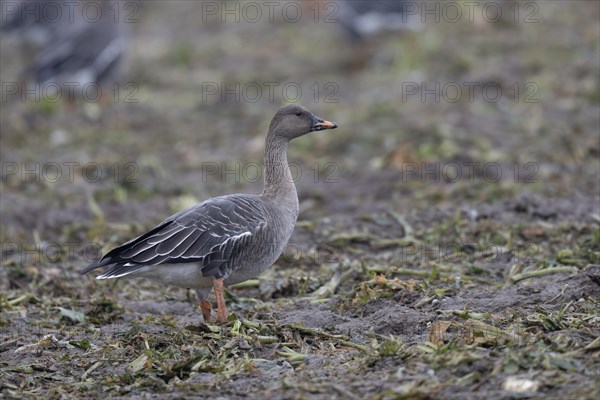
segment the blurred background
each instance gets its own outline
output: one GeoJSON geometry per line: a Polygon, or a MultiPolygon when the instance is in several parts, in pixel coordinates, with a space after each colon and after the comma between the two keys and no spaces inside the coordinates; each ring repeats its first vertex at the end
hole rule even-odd
{"type": "Polygon", "coordinates": [[[107,221],[135,221],[148,226],[185,204],[232,191],[260,192],[262,183],[253,170],[241,171],[249,163],[262,163],[262,144],[270,118],[280,106],[294,101],[339,124],[339,130],[305,138],[291,146],[290,157],[299,167],[298,185],[305,217],[341,212],[356,214],[382,205],[408,209],[444,204],[460,208],[462,202],[495,202],[527,191],[562,197],[598,194],[598,3],[551,2],[543,3],[485,2],[474,8],[461,3],[448,6],[438,2],[364,1],[279,2],[275,5],[237,2],[82,2],[71,18],[58,2],[3,2],[2,81],[3,238],[31,240],[34,231],[55,235],[74,221],[84,224],[104,213],[107,221]]]}
{"type": "MultiPolygon", "coordinates": [[[[309,135],[291,143],[289,157],[297,182],[301,210],[291,252],[261,277],[260,287],[236,294],[260,299],[279,311],[283,300],[321,287],[334,275],[334,266],[356,261],[364,268],[345,283],[336,301],[356,307],[356,313],[322,302],[328,314],[312,304],[302,314],[290,305],[283,317],[325,329],[334,325],[331,315],[343,314],[349,331],[359,335],[366,324],[383,335],[411,332],[419,344],[427,340],[425,322],[437,318],[436,309],[412,294],[369,321],[361,319],[375,311],[364,303],[355,304],[352,289],[395,267],[412,268],[431,285],[422,290],[439,289],[458,310],[467,304],[488,311],[491,304],[534,306],[542,301],[530,291],[520,296],[501,287],[509,273],[551,266],[598,264],[600,211],[600,3],[593,1],[484,1],[474,2],[408,1],[110,1],[92,0],[73,3],[72,9],[53,1],[2,1],[0,49],[1,96],[0,126],[2,267],[0,275],[0,326],[14,326],[21,321],[37,321],[50,328],[69,322],[48,305],[81,310],[99,326],[113,321],[140,322],[150,315],[175,315],[196,320],[185,291],[129,279],[105,285],[77,272],[117,244],[146,231],[168,215],[210,197],[236,192],[261,193],[263,144],[269,122],[279,107],[299,102],[320,117],[337,122],[339,129],[309,135]],[[457,242],[460,249],[477,255],[475,243],[500,246],[503,256],[495,260],[445,261],[446,275],[417,255],[406,258],[401,249],[402,240],[424,243],[457,242]],[[535,245],[534,263],[518,259],[512,246],[523,242],[535,245]],[[89,299],[118,302],[111,314],[89,299]],[[470,283],[470,291],[460,293],[455,275],[470,283]],[[331,242],[329,254],[318,246],[331,242]],[[492,288],[499,290],[488,303],[492,288]]],[[[232,307],[252,319],[253,302],[232,307]]],[[[557,283],[535,292],[554,296],[557,283]]],[[[572,387],[590,387],[571,377],[572,387]]],[[[120,360],[125,364],[135,357],[129,353],[120,360]]],[[[454,365],[439,372],[451,374],[454,365]]],[[[111,372],[108,364],[97,371],[111,372]]]]}

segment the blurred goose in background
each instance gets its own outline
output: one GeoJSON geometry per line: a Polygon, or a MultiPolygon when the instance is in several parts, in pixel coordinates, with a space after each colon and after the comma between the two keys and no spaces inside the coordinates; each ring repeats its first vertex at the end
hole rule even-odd
{"type": "Polygon", "coordinates": [[[84,85],[91,83],[108,84],[118,80],[126,48],[126,34],[122,14],[115,18],[115,4],[121,4],[108,1],[56,2],[25,0],[11,7],[4,7],[6,21],[2,26],[2,32],[13,33],[22,39],[24,50],[28,52],[33,48],[36,55],[26,54],[25,58],[32,64],[24,69],[24,75],[33,75],[36,82],[42,85],[52,82],[60,85],[66,83],[84,85]],[[85,3],[93,3],[97,12],[84,12],[85,3]]]}
{"type": "Polygon", "coordinates": [[[212,306],[207,300],[210,290],[214,288],[218,309],[218,322],[226,322],[227,310],[223,296],[224,286],[242,282],[255,277],[275,262],[284,249],[294,229],[299,210],[298,196],[287,159],[287,150],[289,141],[311,132],[337,128],[336,124],[320,119],[301,106],[291,105],[279,110],[272,119],[265,142],[264,165],[264,192],[260,195],[236,194],[212,198],[168,218],[148,232],[110,251],[99,261],[83,269],[83,274],[104,266],[111,266],[95,279],[108,279],[130,276],[144,277],[163,284],[196,289],[204,321],[209,322],[212,306]]]}
{"type": "Polygon", "coordinates": [[[342,65],[342,68],[355,72],[363,70],[366,66],[372,63],[386,63],[394,54],[382,54],[382,49],[379,43],[385,33],[389,33],[408,32],[413,32],[421,29],[424,25],[421,21],[421,1],[391,0],[337,0],[335,4],[338,8],[335,16],[348,39],[351,55],[342,65]]]}
{"type": "MultiPolygon", "coordinates": [[[[3,13],[3,22],[1,28],[2,32],[8,34],[19,34],[23,40],[40,46],[49,42],[53,35],[53,28],[57,25],[54,17],[54,13],[46,15],[45,19],[41,12],[41,8],[44,2],[40,1],[25,0],[18,3],[5,4],[2,9],[3,13]],[[52,19],[46,18],[51,16],[52,19]]],[[[62,13],[62,9],[57,2],[56,8],[62,13]]]]}
{"type": "Polygon", "coordinates": [[[417,30],[422,27],[420,16],[420,2],[403,0],[338,0],[339,11],[337,18],[348,33],[354,42],[368,36],[375,35],[386,31],[417,30]]]}

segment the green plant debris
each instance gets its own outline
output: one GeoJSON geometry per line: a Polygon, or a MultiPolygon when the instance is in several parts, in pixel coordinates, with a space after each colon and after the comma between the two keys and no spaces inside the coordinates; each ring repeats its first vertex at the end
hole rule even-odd
{"type": "MultiPolygon", "coordinates": [[[[498,399],[511,398],[598,399],[600,362],[600,143],[598,2],[559,2],[482,2],[468,7],[457,1],[463,17],[451,22],[428,14],[426,29],[387,32],[350,41],[341,23],[326,23],[344,17],[323,1],[260,5],[261,17],[255,22],[253,2],[215,2],[216,10],[196,2],[144,2],[142,7],[121,8],[118,18],[130,20],[122,77],[102,87],[102,101],[58,101],[35,97],[27,71],[28,51],[2,31],[0,66],[6,97],[0,108],[2,174],[0,181],[0,398],[28,399],[189,398],[266,399],[498,399]],[[223,324],[203,323],[193,290],[163,286],[138,277],[96,281],[97,271],[81,277],[80,271],[120,244],[148,231],[170,214],[214,196],[261,192],[263,144],[270,116],[286,102],[296,102],[339,124],[335,132],[314,132],[291,143],[288,154],[299,197],[299,221],[282,256],[261,275],[228,288],[226,300],[231,317],[223,324]],[[15,81],[21,93],[10,95],[15,81]],[[302,16],[293,22],[296,7],[302,16]]],[[[441,16],[452,17],[455,7],[440,5],[441,16]]]]}
{"type": "Polygon", "coordinates": [[[569,267],[555,267],[551,268],[547,268],[529,272],[518,274],[511,276],[511,281],[514,283],[527,279],[553,274],[562,273],[573,273],[577,271],[577,268],[569,267]]]}
{"type": "Polygon", "coordinates": [[[76,311],[63,308],[58,306],[58,310],[60,311],[61,316],[73,322],[78,323],[83,323],[85,320],[85,316],[83,313],[76,311]]]}

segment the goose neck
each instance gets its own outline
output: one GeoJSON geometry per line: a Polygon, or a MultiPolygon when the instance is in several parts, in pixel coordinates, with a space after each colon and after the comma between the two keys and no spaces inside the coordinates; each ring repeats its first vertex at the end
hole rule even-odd
{"type": "Polygon", "coordinates": [[[277,200],[284,200],[289,197],[293,197],[297,203],[297,195],[293,177],[290,170],[287,159],[287,151],[289,140],[276,135],[269,135],[266,140],[264,162],[264,190],[263,195],[277,200]]]}

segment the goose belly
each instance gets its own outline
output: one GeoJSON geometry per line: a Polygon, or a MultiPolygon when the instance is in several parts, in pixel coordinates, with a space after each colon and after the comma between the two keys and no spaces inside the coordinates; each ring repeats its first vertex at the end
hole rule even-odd
{"type": "Polygon", "coordinates": [[[212,286],[212,278],[203,276],[199,265],[195,263],[179,263],[177,264],[164,264],[144,267],[132,273],[128,276],[137,276],[146,278],[150,280],[159,282],[163,284],[186,288],[203,288],[212,286]]]}
{"type": "MultiPolygon", "coordinates": [[[[242,282],[255,277],[274,264],[277,259],[284,249],[292,231],[284,233],[286,237],[273,238],[273,236],[254,241],[238,253],[227,263],[232,267],[230,275],[224,280],[225,285],[230,285],[242,282]]],[[[129,276],[139,276],[168,285],[186,288],[208,288],[212,286],[212,276],[202,276],[201,266],[196,263],[178,263],[176,264],[163,264],[152,266],[146,266],[130,274],[129,276]]]]}

